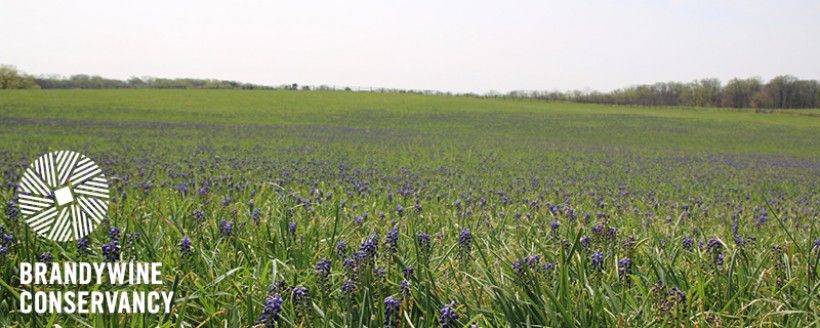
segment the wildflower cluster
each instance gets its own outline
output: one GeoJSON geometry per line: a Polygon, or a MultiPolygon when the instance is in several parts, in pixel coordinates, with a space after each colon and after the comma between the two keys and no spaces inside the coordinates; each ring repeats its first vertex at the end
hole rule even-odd
{"type": "Polygon", "coordinates": [[[463,257],[468,257],[471,251],[472,247],[472,234],[471,230],[467,228],[463,228],[460,233],[458,237],[458,242],[460,253],[463,257]]]}
{"type": "Polygon", "coordinates": [[[440,311],[439,322],[442,328],[449,328],[456,327],[457,323],[459,317],[454,308],[456,302],[452,301],[450,303],[445,305],[440,311]]]}
{"type": "Polygon", "coordinates": [[[190,238],[186,235],[181,239],[179,244],[180,250],[180,254],[184,256],[190,254],[192,250],[192,243],[190,238]]]}
{"type": "Polygon", "coordinates": [[[724,244],[719,239],[713,238],[708,241],[706,246],[708,255],[709,254],[712,256],[715,267],[719,269],[723,267],[724,261],[724,256],[723,252],[724,244]]]}
{"type": "Polygon", "coordinates": [[[5,213],[7,218],[11,221],[15,221],[19,218],[20,211],[15,201],[14,200],[10,200],[6,202],[5,207],[5,213]]]}
{"type": "Polygon", "coordinates": [[[685,313],[685,309],[687,305],[687,298],[685,292],[676,287],[671,288],[658,281],[651,290],[652,302],[656,310],[657,319],[664,321],[671,320],[680,320],[685,313]]]}
{"type": "Polygon", "coordinates": [[[280,294],[277,293],[272,296],[269,296],[265,301],[265,306],[262,313],[256,322],[267,327],[274,327],[276,324],[282,309],[282,305],[285,301],[281,298],[280,294]]]}
{"type": "Polygon", "coordinates": [[[394,327],[398,324],[399,318],[398,319],[400,305],[399,301],[392,297],[393,296],[388,296],[384,301],[385,310],[384,311],[384,316],[385,320],[384,325],[386,327],[394,327]]]}
{"type": "Polygon", "coordinates": [[[6,255],[9,251],[11,247],[15,244],[15,240],[12,232],[6,230],[5,226],[0,226],[0,256],[6,255]]]}
{"type": "Polygon", "coordinates": [[[119,228],[115,227],[111,227],[108,232],[109,238],[109,242],[102,245],[101,250],[103,256],[106,261],[111,262],[115,262],[120,260],[120,255],[121,249],[119,237],[120,237],[120,232],[119,228]]]}
{"type": "Polygon", "coordinates": [[[91,243],[90,239],[86,236],[77,240],[76,243],[77,251],[79,256],[84,257],[91,254],[91,243]]]}

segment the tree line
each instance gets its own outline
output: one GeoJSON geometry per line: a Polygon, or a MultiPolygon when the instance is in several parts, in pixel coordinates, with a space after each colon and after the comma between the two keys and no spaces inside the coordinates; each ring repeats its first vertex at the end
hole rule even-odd
{"type": "MultiPolygon", "coordinates": [[[[677,82],[666,82],[628,87],[608,92],[588,91],[513,91],[505,94],[491,93],[483,95],[471,94],[456,94],[445,92],[374,88],[365,91],[412,93],[443,95],[461,95],[487,97],[519,98],[605,104],[653,106],[678,106],[744,108],[820,108],[820,83],[816,80],[802,80],[790,75],[776,76],[765,83],[759,78],[733,79],[724,84],[717,79],[703,79],[687,83],[677,82]]],[[[170,89],[255,89],[278,90],[311,90],[310,86],[300,86],[296,83],[277,86],[268,86],[224,80],[183,78],[179,79],[133,77],[127,80],[110,79],[98,76],[81,74],[68,77],[52,76],[33,76],[20,72],[12,66],[0,66],[0,89],[28,89],[32,88],[53,89],[110,89],[133,88],[170,89]]],[[[319,86],[313,90],[327,90],[352,91],[350,87],[342,88],[319,86]]]]}
{"type": "Polygon", "coordinates": [[[625,105],[658,106],[722,107],[729,108],[817,108],[820,104],[820,91],[818,80],[801,80],[793,76],[783,75],[774,78],[765,83],[758,78],[739,79],[735,78],[723,85],[718,79],[703,79],[689,83],[675,82],[664,82],[647,85],[640,85],[607,92],[590,91],[592,92],[576,91],[563,92],[553,91],[514,91],[504,96],[516,98],[530,98],[557,101],[625,105]]]}
{"type": "Polygon", "coordinates": [[[248,90],[257,89],[276,89],[285,87],[275,87],[227,80],[180,78],[174,79],[146,77],[141,78],[133,77],[127,80],[110,79],[94,75],[77,74],[69,77],[53,76],[32,76],[21,72],[12,66],[0,66],[0,89],[93,89],[113,89],[136,88],[163,89],[244,89],[248,90]]]}

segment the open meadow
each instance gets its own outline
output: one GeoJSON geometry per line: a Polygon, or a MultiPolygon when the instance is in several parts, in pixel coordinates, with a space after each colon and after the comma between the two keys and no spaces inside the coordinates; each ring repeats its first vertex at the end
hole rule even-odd
{"type": "MultiPolygon", "coordinates": [[[[752,110],[617,106],[505,99],[362,92],[199,90],[132,90],[48,90],[0,91],[0,230],[0,326],[165,327],[396,327],[807,327],[820,325],[820,224],[820,112],[809,109],[759,113],[752,110]],[[176,292],[170,315],[24,315],[17,311],[20,286],[17,262],[52,261],[124,261],[163,262],[163,286],[136,286],[176,292]],[[65,244],[36,237],[21,220],[14,190],[28,164],[44,152],[74,150],[96,160],[111,182],[109,218],[86,239],[65,244]]],[[[128,288],[103,284],[101,290],[128,288]]]]}

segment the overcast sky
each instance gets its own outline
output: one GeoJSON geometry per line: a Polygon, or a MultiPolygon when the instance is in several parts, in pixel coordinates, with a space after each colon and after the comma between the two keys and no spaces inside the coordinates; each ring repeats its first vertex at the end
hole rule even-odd
{"type": "Polygon", "coordinates": [[[379,1],[83,1],[0,1],[0,63],[13,65],[30,74],[92,74],[124,79],[133,76],[216,78],[272,85],[287,83],[390,87],[475,92],[544,89],[592,89],[603,90],[656,81],[687,81],[704,77],[728,78],[757,76],[767,79],[779,74],[791,74],[801,78],[820,79],[820,1],[766,1],[750,0],[728,1],[451,1],[447,0],[379,1]]]}

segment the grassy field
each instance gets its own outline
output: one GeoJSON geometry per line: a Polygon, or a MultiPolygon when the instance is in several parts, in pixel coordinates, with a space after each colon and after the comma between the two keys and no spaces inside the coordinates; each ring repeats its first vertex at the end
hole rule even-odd
{"type": "Polygon", "coordinates": [[[817,276],[820,230],[816,224],[820,202],[820,122],[816,110],[763,113],[697,108],[650,108],[383,93],[197,90],[0,91],[0,198],[6,206],[0,224],[14,239],[0,258],[0,326],[33,326],[56,322],[64,326],[201,326],[397,327],[511,327],[532,326],[592,327],[769,326],[804,327],[820,324],[820,280],[817,276]],[[36,316],[17,314],[17,264],[49,251],[55,261],[104,261],[101,246],[116,239],[121,246],[120,260],[162,261],[167,284],[159,288],[177,291],[173,311],[169,316],[72,315],[36,316]],[[81,152],[98,162],[113,182],[109,220],[90,236],[91,249],[34,238],[13,211],[15,186],[26,165],[44,152],[65,149],[81,152]],[[191,251],[180,251],[182,237],[191,239],[191,251]],[[122,232],[115,238],[108,233],[114,226],[122,232]]]}

